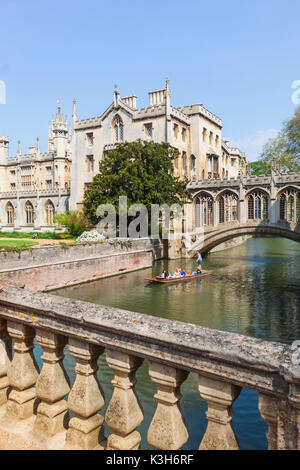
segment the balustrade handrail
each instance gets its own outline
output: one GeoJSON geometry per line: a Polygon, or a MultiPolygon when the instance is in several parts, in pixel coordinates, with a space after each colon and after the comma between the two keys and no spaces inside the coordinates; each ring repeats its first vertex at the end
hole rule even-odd
{"type": "Polygon", "coordinates": [[[156,398],[157,406],[147,434],[149,445],[160,450],[178,450],[187,442],[189,434],[179,403],[181,398],[180,388],[190,372],[198,374],[198,391],[209,406],[206,413],[208,424],[199,449],[239,449],[239,443],[232,424],[232,405],[244,387],[259,391],[259,412],[268,425],[267,439],[269,449],[299,449],[300,383],[299,365],[292,346],[210,329],[199,326],[61,297],[44,293],[28,291],[7,285],[0,293],[0,427],[8,416],[14,417],[18,431],[18,420],[29,420],[32,426],[30,433],[43,448],[48,437],[62,436],[61,448],[132,450],[140,448],[141,436],[137,429],[143,421],[143,411],[135,392],[136,374],[144,359],[149,359],[149,375],[157,388],[156,398]],[[99,413],[106,401],[97,377],[98,358],[105,350],[108,367],[114,371],[114,390],[105,414],[105,422],[112,432],[105,438],[103,425],[104,419],[99,413]],[[63,366],[64,348],[68,344],[69,353],[76,359],[76,378],[72,390],[63,366]],[[35,338],[43,350],[43,366],[39,371],[33,352],[35,338]],[[11,361],[11,339],[14,339],[14,355],[11,361]],[[71,420],[69,410],[74,414],[71,420]]]}
{"type": "MultiPolygon", "coordinates": [[[[40,328],[65,336],[74,337],[99,346],[124,352],[128,354],[163,363],[176,368],[208,375],[238,385],[276,396],[288,398],[289,392],[286,380],[300,386],[300,377],[294,372],[291,358],[294,350],[289,345],[263,340],[228,332],[214,330],[200,326],[143,314],[61,297],[44,293],[28,291],[7,285],[0,294],[0,317],[18,322],[24,323],[34,328],[40,328]]],[[[298,400],[300,406],[300,399],[293,394],[292,401],[298,400]]]]}

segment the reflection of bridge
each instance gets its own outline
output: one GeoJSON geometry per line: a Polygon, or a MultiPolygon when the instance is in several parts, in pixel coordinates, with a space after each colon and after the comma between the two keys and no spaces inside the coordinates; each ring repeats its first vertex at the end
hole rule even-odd
{"type": "Polygon", "coordinates": [[[209,251],[216,246],[230,239],[249,234],[268,235],[283,237],[300,242],[300,173],[282,174],[278,168],[273,168],[270,176],[242,176],[237,179],[223,180],[217,179],[191,182],[188,186],[193,195],[192,216],[192,234],[187,247],[191,254],[198,248],[204,253],[209,251]]]}

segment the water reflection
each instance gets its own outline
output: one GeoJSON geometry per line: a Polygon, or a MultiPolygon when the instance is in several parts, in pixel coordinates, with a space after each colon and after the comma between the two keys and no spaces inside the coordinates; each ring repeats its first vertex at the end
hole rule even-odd
{"type": "MultiPolygon", "coordinates": [[[[204,268],[213,270],[212,276],[202,279],[168,286],[149,283],[146,278],[160,273],[164,269],[172,271],[178,266],[190,271],[195,264],[190,260],[156,262],[153,268],[58,291],[59,295],[112,306],[148,314],[266,339],[288,343],[300,338],[300,245],[291,241],[275,238],[250,239],[239,247],[210,255],[204,262],[204,268]]],[[[257,393],[244,389],[234,406],[236,414],[234,421],[236,430],[244,449],[263,449],[267,446],[265,437],[266,425],[261,419],[257,407],[257,393]]],[[[206,427],[205,411],[207,406],[199,397],[196,376],[192,373],[182,387],[183,394],[182,409],[189,428],[190,438],[184,448],[193,450],[198,447],[206,427]]],[[[140,428],[143,440],[143,448],[147,448],[146,433],[155,409],[154,386],[148,376],[146,361],[138,372],[137,391],[144,407],[145,419],[140,428]]],[[[107,405],[112,392],[111,380],[113,374],[107,367],[103,356],[99,362],[99,380],[105,392],[107,405]]],[[[74,379],[74,360],[67,355],[65,361],[68,372],[74,379]]]]}

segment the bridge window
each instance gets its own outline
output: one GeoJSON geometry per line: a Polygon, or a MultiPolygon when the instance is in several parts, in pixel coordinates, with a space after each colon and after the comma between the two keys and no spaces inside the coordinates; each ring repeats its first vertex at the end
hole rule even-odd
{"type": "Polygon", "coordinates": [[[238,198],[236,194],[230,192],[226,192],[220,196],[219,199],[219,223],[222,223],[234,221],[238,219],[238,198]]]}
{"type": "Polygon", "coordinates": [[[280,200],[280,219],[290,222],[297,222],[299,218],[300,214],[300,191],[290,188],[292,189],[288,189],[281,193],[280,200]]]}
{"type": "Polygon", "coordinates": [[[196,199],[195,210],[195,226],[198,227],[205,226],[209,226],[213,225],[213,200],[212,196],[206,195],[201,195],[196,199]]]}
{"type": "Polygon", "coordinates": [[[266,220],[268,217],[268,196],[264,193],[260,191],[256,191],[256,192],[250,194],[248,198],[248,219],[251,220],[266,220]]]}

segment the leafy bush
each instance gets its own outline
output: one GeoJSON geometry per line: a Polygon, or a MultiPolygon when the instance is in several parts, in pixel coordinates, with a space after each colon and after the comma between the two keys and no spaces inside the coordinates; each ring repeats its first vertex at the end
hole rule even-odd
{"type": "Polygon", "coordinates": [[[60,225],[66,227],[69,233],[74,237],[78,237],[84,232],[90,229],[90,224],[88,220],[84,214],[80,211],[69,211],[69,212],[57,214],[55,217],[55,221],[60,225]]]}

